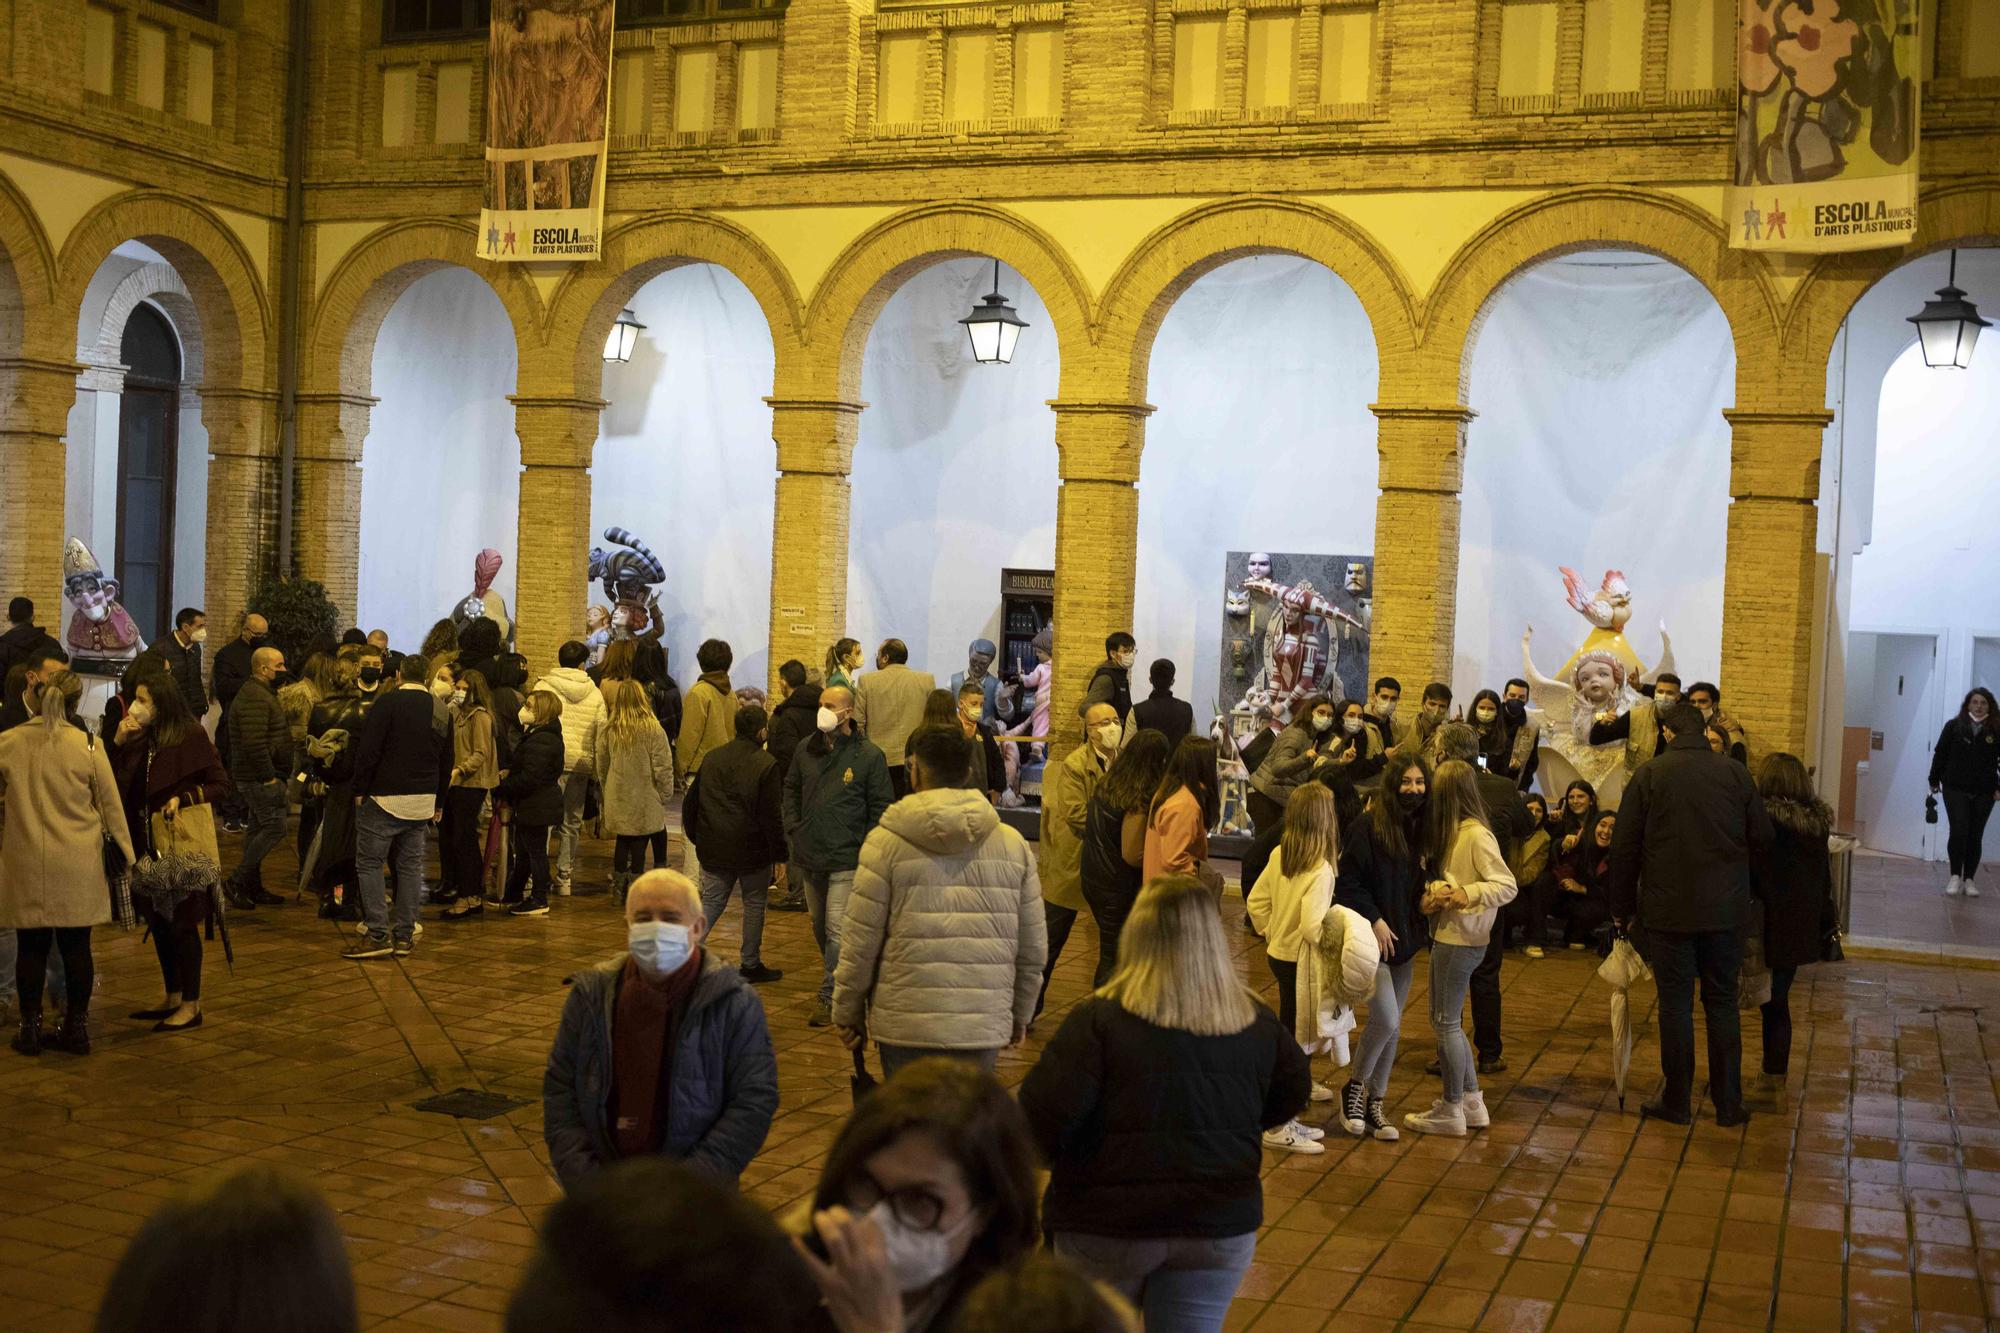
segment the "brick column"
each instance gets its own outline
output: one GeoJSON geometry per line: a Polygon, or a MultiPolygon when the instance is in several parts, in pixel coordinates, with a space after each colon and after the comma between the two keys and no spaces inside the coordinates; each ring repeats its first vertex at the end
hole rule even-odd
{"type": "Polygon", "coordinates": [[[1049,405],[1056,411],[1060,475],[1055,563],[1055,671],[1051,702],[1052,758],[1059,759],[1082,740],[1082,724],[1075,711],[1095,667],[1103,658],[1103,640],[1109,633],[1132,628],[1136,559],[1138,496],[1136,491],[1146,418],[1154,410],[1152,405],[1119,401],[1056,400],[1049,405]]]}
{"type": "Polygon", "coordinates": [[[776,667],[793,657],[810,667],[822,664],[828,648],[845,633],[851,491],[849,477],[862,403],[827,399],[790,399],[766,398],[772,409],[778,468],[774,509],[774,543],[770,597],[770,687],[776,689],[776,667]]]}
{"type": "Polygon", "coordinates": [[[1834,415],[1820,408],[1780,411],[1724,410],[1732,428],[1731,507],[1728,517],[1720,681],[1724,710],[1745,726],[1754,752],[1784,750],[1804,757],[1809,746],[1811,669],[1815,606],[1816,510],[1823,431],[1834,415]]]}
{"type": "Polygon", "coordinates": [[[1380,459],[1369,676],[1394,675],[1408,694],[1432,680],[1450,680],[1453,654],[1463,466],[1467,423],[1477,414],[1461,404],[1375,404],[1380,459]]]}
{"type": "MultiPolygon", "coordinates": [[[[277,396],[270,392],[206,386],[200,389],[202,421],[209,440],[204,607],[218,645],[233,637],[253,591],[275,568],[279,498],[277,396]]],[[[342,609],[351,618],[352,602],[342,609]]]]}
{"type": "Polygon", "coordinates": [[[0,359],[0,588],[6,596],[25,595],[36,601],[39,621],[46,626],[60,625],[65,502],[65,440],[68,414],[77,397],[78,374],[86,368],[69,361],[16,357],[0,359]]]}
{"type": "Polygon", "coordinates": [[[321,583],[330,599],[350,623],[358,623],[359,524],[362,487],[360,465],[372,408],[379,400],[374,397],[328,392],[298,394],[293,469],[294,496],[293,557],[297,576],[321,583]]]}
{"type": "Polygon", "coordinates": [[[517,650],[529,657],[531,674],[537,676],[556,666],[556,651],[564,641],[582,636],[590,540],[591,477],[588,470],[606,402],[602,399],[511,395],[523,469],[519,489],[515,613],[517,650]]]}

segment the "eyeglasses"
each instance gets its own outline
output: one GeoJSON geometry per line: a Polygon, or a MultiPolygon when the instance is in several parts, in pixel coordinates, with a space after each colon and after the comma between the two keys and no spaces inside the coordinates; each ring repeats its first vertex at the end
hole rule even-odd
{"type": "Polygon", "coordinates": [[[857,1171],[848,1191],[852,1199],[852,1207],[857,1211],[865,1211],[886,1200],[895,1216],[906,1226],[925,1231],[937,1229],[946,1209],[946,1202],[929,1189],[914,1186],[892,1191],[886,1190],[863,1168],[857,1171]]]}

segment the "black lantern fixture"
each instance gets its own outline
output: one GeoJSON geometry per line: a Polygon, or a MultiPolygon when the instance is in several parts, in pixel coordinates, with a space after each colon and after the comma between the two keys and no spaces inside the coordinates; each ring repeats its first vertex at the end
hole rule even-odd
{"type": "Polygon", "coordinates": [[[1923,356],[1927,367],[1967,369],[1980,331],[1989,324],[1955,284],[1956,248],[1951,253],[1948,281],[1910,322],[1917,326],[1923,356]]]}
{"type": "Polygon", "coordinates": [[[606,362],[625,363],[629,361],[635,346],[637,335],[647,327],[638,321],[630,308],[624,308],[620,313],[608,334],[602,357],[606,362]]]}
{"type": "Polygon", "coordinates": [[[959,322],[967,328],[975,360],[982,364],[1005,364],[1010,362],[1021,330],[1027,326],[999,291],[999,262],[996,258],[994,262],[994,288],[970,314],[959,322]]]}

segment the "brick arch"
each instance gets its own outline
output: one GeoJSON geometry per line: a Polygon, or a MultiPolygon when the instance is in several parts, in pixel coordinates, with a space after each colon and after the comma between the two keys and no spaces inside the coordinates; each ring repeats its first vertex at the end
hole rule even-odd
{"type": "Polygon", "coordinates": [[[88,299],[80,316],[76,353],[79,360],[89,365],[117,365],[121,361],[123,332],[135,308],[143,302],[155,304],[168,315],[182,350],[182,380],[198,388],[203,381],[206,362],[200,315],[184,278],[171,264],[149,263],[133,270],[108,293],[101,309],[88,299]]]}
{"type": "Polygon", "coordinates": [[[275,382],[275,367],[270,353],[271,317],[266,295],[244,244],[218,217],[198,203],[163,191],[139,190],[113,197],[93,209],[72,233],[62,250],[59,265],[59,297],[65,327],[75,328],[89,284],[112,250],[128,240],[138,240],[159,253],[181,275],[202,332],[205,378],[210,385],[262,390],[275,382]]]}
{"type": "Polygon", "coordinates": [[[5,175],[0,173],[0,357],[27,351],[59,357],[64,353],[55,334],[60,325],[53,315],[57,267],[54,253],[28,201],[5,175]],[[47,339],[51,346],[29,348],[28,339],[47,339]]]}
{"type": "Polygon", "coordinates": [[[1728,318],[1736,353],[1738,383],[1778,360],[1778,303],[1764,262],[1754,254],[1729,249],[1727,231],[1705,210],[1674,196],[1625,187],[1593,187],[1559,192],[1525,203],[1501,215],[1460,248],[1423,304],[1420,350],[1424,374],[1439,395],[1455,391],[1462,402],[1479,329],[1494,297],[1510,278],[1544,260],[1591,249],[1627,249],[1651,254],[1675,264],[1702,283],[1728,318]]]}
{"type": "Polygon", "coordinates": [[[1236,259],[1263,254],[1290,254],[1321,264],[1355,291],[1370,321],[1377,345],[1381,377],[1388,380],[1392,363],[1411,354],[1416,342],[1416,316],[1409,288],[1394,263],[1365,231],[1336,212],[1303,202],[1273,197],[1242,197],[1199,207],[1157,229],[1133,251],[1106,289],[1102,304],[1102,343],[1107,373],[1122,377],[1129,402],[1145,399],[1151,351],[1159,329],[1174,302],[1202,276],[1236,259]]]}
{"type": "Polygon", "coordinates": [[[970,257],[996,258],[1027,280],[1049,311],[1058,341],[1064,397],[1096,339],[1094,313],[1087,287],[1066,252],[1052,236],[1010,211],[984,204],[942,204],[909,209],[884,220],[850,244],[835,261],[815,291],[806,312],[806,342],[821,354],[810,373],[834,375],[834,382],[821,387],[828,396],[851,402],[858,399],[863,351],[872,324],[895,291],[916,274],[944,260],[970,257]],[[828,360],[827,351],[838,349],[837,360],[828,360]]]}
{"type": "MultiPolygon", "coordinates": [[[[724,220],[696,213],[660,213],[625,222],[607,234],[598,263],[576,267],[561,280],[550,303],[543,342],[547,348],[572,351],[568,382],[538,385],[538,389],[594,399],[601,388],[603,343],[617,315],[643,286],[662,273],[687,264],[708,263],[722,268],[744,285],[763,311],[775,353],[778,379],[783,380],[802,352],[804,311],[796,289],[783,265],[752,234],[724,220]]],[[[558,358],[546,361],[552,371],[563,364],[558,358]]]]}
{"type": "MultiPolygon", "coordinates": [[[[2000,179],[1987,179],[1949,185],[1920,195],[1917,234],[1901,248],[1850,252],[1819,257],[1791,301],[1784,328],[1788,362],[1803,368],[1824,368],[1842,323],[1863,295],[1889,273],[1921,257],[1947,249],[2000,246],[2000,179]]],[[[1816,406],[1819,384],[1816,379],[1807,386],[1816,406]]]]}
{"type": "Polygon", "coordinates": [[[476,230],[470,222],[427,219],[388,224],[369,235],[343,256],[316,297],[301,366],[302,390],[367,397],[372,379],[372,357],[381,325],[400,296],[420,278],[445,266],[463,267],[480,276],[496,294],[510,319],[520,367],[532,362],[544,310],[532,282],[519,267],[476,259],[476,230]]]}

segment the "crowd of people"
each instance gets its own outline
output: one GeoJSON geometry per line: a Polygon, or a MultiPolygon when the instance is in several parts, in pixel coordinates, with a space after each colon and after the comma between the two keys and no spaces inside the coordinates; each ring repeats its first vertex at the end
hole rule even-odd
{"type": "MultiPolygon", "coordinates": [[[[1747,934],[1768,966],[1762,1094],[1782,1095],[1796,970],[1827,955],[1834,932],[1828,811],[1793,755],[1763,755],[1754,779],[1713,687],[1662,678],[1652,713],[1665,745],[1634,772],[1615,813],[1578,781],[1551,808],[1536,794],[1524,682],[1480,692],[1458,717],[1441,682],[1399,721],[1400,683],[1379,678],[1365,701],[1312,697],[1242,749],[1255,831],[1240,885],[1277,994],[1269,1009],[1237,973],[1209,842],[1221,801],[1218,748],[1172,695],[1172,663],[1153,664],[1149,699],[1132,699],[1133,637],[1111,634],[1078,709],[1084,740],[1044,771],[1038,849],[1001,816],[1016,740],[989,723],[991,655],[945,691],[891,638],[862,673],[858,643],[840,639],[821,670],[784,662],[777,701],[732,685],[730,645],[702,643],[699,678],[683,697],[656,642],[566,643],[539,677],[487,619],[437,627],[418,652],[395,654],[380,633],[311,647],[296,678],[256,615],[216,657],[217,744],[200,725],[202,616],[183,611],[172,646],[134,661],[102,723],[76,715],[82,687],[54,644],[26,643],[1,716],[0,924],[15,928],[22,1051],[88,1051],[89,930],[114,916],[112,883],[128,883],[160,957],[163,1000],[140,1014],[168,1032],[201,1023],[202,927],[214,911],[276,907],[260,871],[298,806],[302,886],[328,915],[360,922],[348,959],[409,956],[427,896],[446,922],[495,908],[531,919],[576,892],[585,822],[615,844],[608,890],[625,919],[626,951],[573,977],[544,1076],[544,1138],[567,1198],[551,1212],[509,1312],[509,1328],[651,1327],[660,1308],[732,1312],[688,1327],[980,1330],[1046,1308],[1044,1328],[1218,1329],[1256,1248],[1264,1151],[1323,1153],[1325,1136],[1467,1135],[1492,1123],[1480,1079],[1502,1071],[1499,960],[1517,930],[1529,955],[1629,938],[1659,980],[1662,1086],[1643,1114],[1682,1124],[1693,1115],[1693,1001],[1699,981],[1717,1122],[1743,1123],[1737,995],[1747,934]],[[856,1109],[831,1146],[809,1208],[774,1223],[730,1193],[763,1144],[780,1102],[779,1071],[763,1002],[762,924],[780,884],[808,914],[821,965],[811,1027],[829,1029],[854,1060],[856,1109]],[[1014,1097],[992,1075],[1043,1014],[1050,974],[1086,911],[1099,941],[1091,994],[1063,1014],[1014,1097]],[[1426,954],[1436,1094],[1392,1122],[1390,1083],[1416,962],[1426,954]],[[1362,1011],[1341,1087],[1315,1080],[1308,1032],[1325,993],[1362,1011]],[[733,899],[743,902],[740,964],[717,957],[710,936],[733,899]],[[41,989],[54,968],[68,999],[59,1027],[42,1035],[41,989]],[[215,827],[241,822],[244,849],[227,876],[216,862],[215,827]],[[675,795],[685,836],[682,869],[665,864],[675,795]],[[426,895],[427,838],[436,825],[440,878],[426,895]]],[[[253,1171],[177,1205],[133,1241],[100,1327],[161,1327],[158,1282],[178,1281],[209,1303],[257,1280],[194,1242],[253,1225],[289,1232],[328,1328],[353,1327],[353,1301],[320,1205],[296,1182],[253,1171]]],[[[1970,798],[1996,786],[1993,700],[1979,690],[1940,741],[1939,781],[1977,864],[1970,798]]]]}

